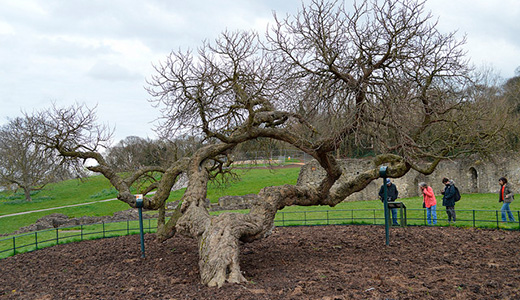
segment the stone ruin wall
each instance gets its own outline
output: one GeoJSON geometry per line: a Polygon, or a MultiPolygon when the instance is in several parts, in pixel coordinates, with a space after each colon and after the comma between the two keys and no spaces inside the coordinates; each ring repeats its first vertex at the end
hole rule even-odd
{"type": "MultiPolygon", "coordinates": [[[[456,185],[463,194],[472,193],[497,193],[499,188],[498,179],[503,176],[507,178],[516,193],[520,194],[520,155],[515,154],[489,160],[465,159],[442,161],[431,175],[425,176],[412,169],[404,177],[392,179],[399,191],[400,198],[414,197],[420,195],[418,183],[423,181],[432,186],[437,197],[443,188],[442,178],[447,177],[454,180],[456,185]]],[[[126,211],[114,213],[114,216],[102,217],[94,217],[70,218],[64,215],[56,214],[43,217],[34,224],[20,229],[19,233],[58,227],[97,223],[103,221],[117,221],[131,219],[137,219],[137,212],[134,208],[126,211]]],[[[222,196],[217,203],[211,203],[207,200],[208,207],[212,210],[249,209],[252,203],[258,200],[258,195],[254,194],[239,196],[222,196]]],[[[311,161],[302,166],[298,179],[298,184],[317,184],[325,176],[325,172],[316,161],[311,161]]],[[[344,201],[374,200],[378,198],[378,192],[383,180],[380,179],[372,182],[364,189],[347,197],[344,201]]],[[[340,161],[347,176],[354,176],[373,166],[372,161],[360,159],[346,159],[340,161]]],[[[182,188],[187,186],[188,177],[183,174],[175,186],[173,190],[182,188]]],[[[173,210],[177,205],[177,203],[169,203],[168,210],[173,210]]],[[[153,216],[144,215],[148,218],[153,216]]]]}
{"type": "MultiPolygon", "coordinates": [[[[420,191],[417,184],[423,181],[432,186],[437,197],[443,188],[442,178],[447,177],[453,180],[461,193],[498,193],[498,178],[503,176],[507,178],[516,193],[520,193],[520,155],[512,154],[488,160],[472,159],[462,159],[442,161],[433,173],[426,176],[414,170],[409,171],[404,177],[392,179],[399,191],[400,198],[404,198],[420,196],[420,191]]],[[[249,195],[221,197],[218,202],[209,204],[211,210],[248,209],[252,203],[259,198],[256,194],[249,195]]],[[[317,184],[325,176],[325,172],[316,161],[311,161],[302,166],[298,179],[298,184],[317,184]]],[[[344,201],[373,200],[378,198],[378,192],[383,180],[380,179],[372,182],[364,189],[347,197],[344,201]]],[[[360,159],[345,159],[340,161],[347,175],[354,176],[372,167],[372,161],[360,159]]],[[[187,177],[183,174],[172,190],[187,187],[187,177]]]]}
{"type": "MultiPolygon", "coordinates": [[[[419,182],[425,182],[432,187],[437,197],[444,186],[442,183],[442,178],[447,177],[453,180],[461,193],[497,193],[499,188],[498,179],[503,176],[507,178],[516,193],[520,193],[517,189],[520,185],[520,160],[518,155],[512,155],[502,158],[496,158],[491,160],[469,159],[446,160],[441,162],[433,173],[426,176],[414,170],[409,171],[406,175],[400,178],[391,179],[398,189],[400,198],[420,196],[420,191],[418,187],[419,182]]],[[[325,175],[325,170],[319,166],[316,161],[311,161],[301,168],[298,180],[298,184],[307,184],[305,183],[317,184],[325,175]]],[[[370,183],[366,188],[359,192],[353,194],[346,198],[345,201],[374,200],[378,198],[379,189],[382,183],[382,178],[370,183]]],[[[372,166],[371,161],[360,159],[344,159],[341,163],[346,173],[354,176],[372,166]]]]}

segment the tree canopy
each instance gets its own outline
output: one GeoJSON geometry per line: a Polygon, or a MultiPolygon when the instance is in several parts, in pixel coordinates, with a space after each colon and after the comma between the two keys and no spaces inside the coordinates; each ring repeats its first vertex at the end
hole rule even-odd
{"type": "Polygon", "coordinates": [[[160,131],[162,137],[170,139],[184,135],[201,136],[200,148],[186,156],[173,159],[167,164],[142,166],[125,178],[98,152],[109,138],[105,131],[93,122],[93,111],[79,105],[63,110],[55,108],[42,112],[35,118],[45,130],[35,133],[36,141],[68,159],[93,159],[98,163],[88,168],[107,177],[119,192],[118,199],[135,207],[135,199],[129,187],[152,172],[162,174],[144,193],[156,188],[156,194],[145,197],[145,209],[159,209],[158,240],[172,237],[176,232],[198,239],[201,280],[204,284],[220,286],[226,282],[245,282],[238,263],[239,242],[249,242],[268,236],[272,229],[276,212],[288,205],[336,205],[349,195],[360,190],[379,177],[379,165],[388,165],[388,177],[400,177],[412,169],[429,175],[441,160],[478,152],[487,153],[492,145],[500,145],[504,124],[503,111],[486,102],[476,84],[462,46],[465,40],[457,41],[452,33],[445,34],[437,31],[435,19],[424,10],[424,3],[411,0],[362,1],[349,9],[340,1],[314,0],[294,15],[281,18],[276,15],[264,38],[251,31],[224,32],[213,42],[204,42],[196,52],[186,51],[173,52],[161,63],[155,66],[155,72],[148,81],[151,100],[163,114],[160,131]],[[265,187],[259,194],[259,199],[248,214],[228,213],[210,217],[205,199],[208,180],[216,173],[229,172],[230,155],[239,145],[256,139],[273,139],[297,148],[316,159],[327,174],[318,185],[265,187]],[[372,150],[372,165],[352,178],[347,176],[333,154],[344,142],[372,150]],[[166,222],[164,207],[172,186],[182,172],[188,173],[189,183],[175,214],[166,222]]]}
{"type": "Polygon", "coordinates": [[[50,155],[41,144],[37,144],[33,143],[28,126],[31,122],[27,122],[24,118],[16,118],[0,128],[0,186],[7,187],[14,186],[15,189],[21,188],[24,191],[25,201],[32,201],[31,192],[39,190],[43,188],[49,183],[71,177],[71,171],[60,163],[60,158],[54,155],[50,155]]]}

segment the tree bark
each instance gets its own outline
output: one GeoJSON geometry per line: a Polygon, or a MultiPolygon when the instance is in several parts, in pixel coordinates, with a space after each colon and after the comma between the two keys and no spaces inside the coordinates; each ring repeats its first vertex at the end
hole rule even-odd
{"type": "MultiPolygon", "coordinates": [[[[220,287],[227,282],[232,283],[248,282],[239,269],[240,242],[250,242],[270,235],[274,226],[274,221],[277,211],[287,206],[296,205],[304,206],[317,205],[324,205],[335,206],[349,195],[364,188],[367,184],[379,177],[379,170],[377,165],[353,178],[337,175],[345,173],[335,160],[325,160],[329,174],[318,186],[300,186],[288,185],[268,187],[261,190],[259,194],[259,199],[253,206],[248,214],[232,213],[224,213],[217,216],[210,216],[205,203],[207,180],[207,171],[203,168],[191,168],[189,173],[190,183],[183,198],[182,215],[179,219],[176,227],[178,232],[197,239],[199,247],[199,267],[202,284],[220,287]]],[[[399,177],[405,174],[411,167],[405,163],[393,161],[389,170],[390,175],[399,177]]],[[[380,157],[377,163],[394,159],[394,157],[380,157]]]]}
{"type": "Polygon", "coordinates": [[[216,286],[221,287],[225,282],[236,283],[247,282],[247,279],[242,275],[239,264],[239,245],[240,231],[236,228],[243,226],[242,221],[239,221],[240,215],[229,213],[212,218],[210,226],[203,232],[198,241],[199,247],[199,266],[201,278],[201,282],[210,286],[216,286]]]}
{"type": "Polygon", "coordinates": [[[174,236],[176,232],[176,228],[175,227],[179,218],[182,216],[181,209],[181,204],[180,201],[169,220],[165,224],[165,207],[159,208],[159,215],[157,229],[156,237],[158,242],[163,242],[170,238],[174,236]]]}
{"type": "Polygon", "coordinates": [[[26,201],[30,202],[32,201],[31,194],[31,189],[26,187],[23,187],[25,198],[26,201]]]}

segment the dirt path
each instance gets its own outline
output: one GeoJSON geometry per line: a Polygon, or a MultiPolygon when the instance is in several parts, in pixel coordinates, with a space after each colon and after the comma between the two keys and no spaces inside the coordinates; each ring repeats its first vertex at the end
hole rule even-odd
{"type": "Polygon", "coordinates": [[[129,236],[61,245],[0,260],[0,299],[236,299],[246,300],[271,299],[323,299],[520,299],[520,232],[442,227],[425,227],[391,228],[391,246],[384,246],[384,226],[317,226],[276,228],[271,237],[241,246],[241,268],[249,282],[245,284],[227,284],[220,289],[203,286],[199,282],[197,245],[195,241],[178,236],[162,244],[155,243],[153,235],[146,235],[146,259],[140,258],[139,236],[129,236]]]}

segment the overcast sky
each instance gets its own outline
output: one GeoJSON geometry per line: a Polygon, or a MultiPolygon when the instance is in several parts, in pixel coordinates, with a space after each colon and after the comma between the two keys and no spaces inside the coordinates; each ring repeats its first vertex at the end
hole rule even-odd
{"type": "MultiPolygon", "coordinates": [[[[213,40],[224,29],[255,29],[263,33],[268,23],[272,21],[273,10],[282,15],[295,12],[302,5],[300,0],[90,0],[0,0],[0,125],[6,124],[8,120],[22,115],[22,111],[31,112],[51,107],[53,102],[60,106],[68,106],[76,103],[84,103],[91,107],[96,105],[99,121],[115,127],[115,142],[131,135],[154,138],[153,122],[160,114],[149,104],[145,80],[153,74],[152,64],[161,62],[171,50],[195,48],[205,39],[213,40]]],[[[511,78],[520,64],[520,0],[428,0],[426,6],[439,20],[438,28],[444,32],[458,31],[460,35],[467,34],[467,49],[469,58],[475,65],[493,67],[504,78],[511,78]]],[[[351,6],[354,0],[345,0],[346,5],[351,6]]]]}

